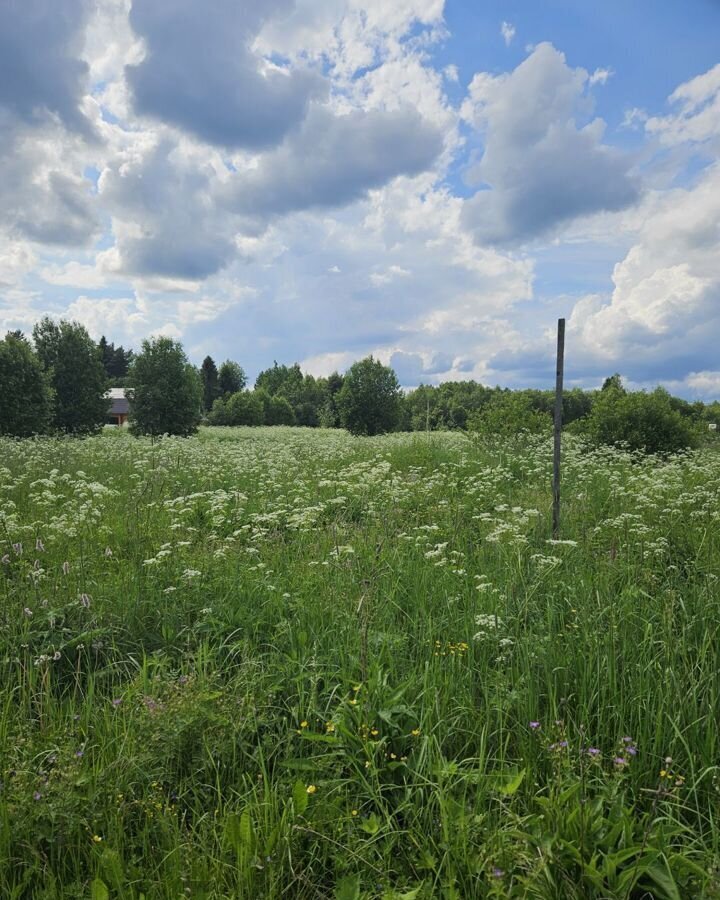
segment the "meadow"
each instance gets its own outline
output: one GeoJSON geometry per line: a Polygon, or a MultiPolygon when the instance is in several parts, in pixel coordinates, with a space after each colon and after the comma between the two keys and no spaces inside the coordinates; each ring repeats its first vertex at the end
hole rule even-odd
{"type": "Polygon", "coordinates": [[[562,539],[551,540],[551,448],[547,439],[524,437],[496,443],[453,432],[354,439],[343,431],[280,428],[204,429],[196,438],[152,441],[113,431],[88,439],[0,440],[0,894],[1,898],[159,900],[242,898],[548,898],[720,898],[720,739],[720,454],[712,447],[663,459],[609,449],[586,451],[569,436],[564,443],[562,539]]]}

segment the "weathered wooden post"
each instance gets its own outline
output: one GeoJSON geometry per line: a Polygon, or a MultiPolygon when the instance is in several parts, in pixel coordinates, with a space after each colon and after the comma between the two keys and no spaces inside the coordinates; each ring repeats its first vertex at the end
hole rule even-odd
{"type": "Polygon", "coordinates": [[[557,344],[556,382],[555,395],[553,473],[553,539],[559,539],[560,521],[560,474],[563,389],[565,318],[558,319],[557,344]]]}

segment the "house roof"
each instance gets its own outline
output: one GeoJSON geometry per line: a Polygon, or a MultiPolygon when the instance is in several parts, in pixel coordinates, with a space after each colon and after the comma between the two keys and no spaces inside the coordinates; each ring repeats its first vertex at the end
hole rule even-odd
{"type": "Polygon", "coordinates": [[[123,388],[110,388],[107,394],[110,401],[110,406],[109,415],[127,415],[129,411],[129,403],[127,399],[123,388]]]}

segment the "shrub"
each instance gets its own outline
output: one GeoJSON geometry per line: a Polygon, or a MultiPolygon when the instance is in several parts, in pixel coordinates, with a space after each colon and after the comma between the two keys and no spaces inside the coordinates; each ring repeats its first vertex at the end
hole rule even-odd
{"type": "Polygon", "coordinates": [[[583,422],[582,432],[595,444],[621,444],[632,450],[643,450],[649,453],[669,453],[698,446],[700,439],[699,427],[691,419],[673,408],[670,395],[660,387],[651,393],[641,392],[625,392],[612,387],[598,394],[591,413],[583,422]]]}
{"type": "Polygon", "coordinates": [[[536,434],[549,433],[552,427],[552,419],[549,415],[534,408],[529,398],[518,393],[509,391],[495,394],[479,411],[471,415],[468,421],[468,430],[482,434],[507,436],[523,432],[536,434]]]}

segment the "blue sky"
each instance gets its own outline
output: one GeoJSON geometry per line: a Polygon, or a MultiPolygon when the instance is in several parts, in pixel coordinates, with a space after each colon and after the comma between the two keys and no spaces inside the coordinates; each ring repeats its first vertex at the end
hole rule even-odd
{"type": "Polygon", "coordinates": [[[710,399],[720,396],[720,5],[713,0],[689,0],[685,3],[498,0],[231,0],[62,0],[30,0],[0,8],[0,329],[29,328],[43,314],[78,319],[94,334],[132,347],[153,333],[180,338],[193,360],[236,358],[252,376],[276,359],[324,375],[370,353],[395,366],[404,385],[463,378],[514,386],[551,384],[555,320],[566,316],[568,382],[593,387],[616,370],[638,388],[663,383],[680,395],[710,399]]]}

